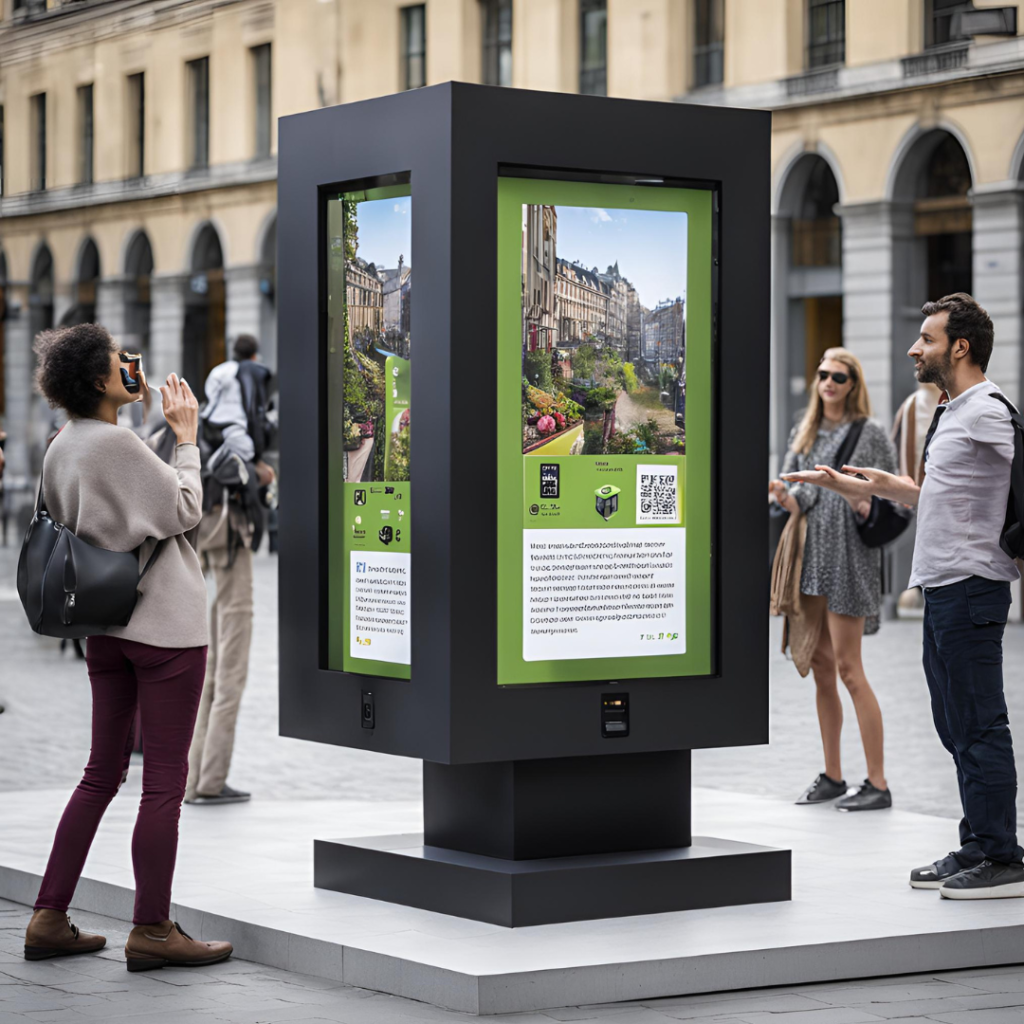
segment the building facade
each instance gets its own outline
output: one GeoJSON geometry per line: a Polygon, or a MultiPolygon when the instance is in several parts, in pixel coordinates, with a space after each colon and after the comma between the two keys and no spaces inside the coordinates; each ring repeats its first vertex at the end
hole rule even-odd
{"type": "MultiPolygon", "coordinates": [[[[971,290],[993,315],[998,339],[990,373],[1015,400],[1022,395],[1022,182],[1024,178],[1024,25],[1015,4],[985,0],[471,0],[3,0],[0,27],[0,295],[3,299],[2,421],[7,432],[9,494],[37,470],[50,419],[31,389],[31,337],[49,324],[96,318],[144,354],[152,377],[177,369],[198,382],[240,330],[258,334],[271,366],[279,359],[274,316],[277,116],[451,80],[666,101],[752,106],[773,109],[773,307],[742,315],[770,317],[773,344],[771,444],[777,463],[820,353],[843,343],[863,360],[877,415],[886,421],[913,385],[905,352],[915,338],[923,300],[951,290],[971,290]]],[[[537,323],[568,341],[608,332],[609,309],[596,274],[577,267],[539,303],[537,323]]],[[[611,317],[624,323],[624,352],[646,344],[639,301],[632,306],[627,285],[611,317]]],[[[609,170],[628,170],[628,137],[609,147],[609,170]]]]}

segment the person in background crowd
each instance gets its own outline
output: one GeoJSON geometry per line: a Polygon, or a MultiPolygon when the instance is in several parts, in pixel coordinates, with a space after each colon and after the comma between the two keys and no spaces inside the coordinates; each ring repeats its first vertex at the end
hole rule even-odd
{"type": "Polygon", "coordinates": [[[87,664],[93,696],[92,746],[88,765],[62,816],[25,938],[25,959],[38,960],[97,951],[105,945],[105,937],[83,933],[66,916],[100,819],[127,776],[137,707],[147,736],[141,801],[132,843],[136,888],[134,924],[125,948],[128,971],[148,970],[174,964],[199,966],[225,960],[233,950],[228,942],[195,942],[168,918],[189,744],[201,691],[206,659],[205,586],[197,555],[183,535],[200,520],[202,496],[196,440],[198,405],[188,386],[171,373],[162,392],[164,414],[177,439],[171,466],[164,463],[132,432],[117,426],[117,409],[140,398],[123,387],[117,348],[108,331],[96,324],[80,324],[42,333],[36,340],[37,385],[53,407],[63,408],[69,420],[48,448],[43,469],[43,492],[49,514],[83,540],[112,551],[138,551],[143,564],[161,544],[151,570],[140,583],[138,603],[128,624],[87,639],[87,664]]]}
{"type": "Polygon", "coordinates": [[[199,550],[206,570],[214,575],[217,590],[210,609],[210,656],[189,759],[189,774],[185,802],[191,804],[222,804],[249,800],[250,794],[228,786],[227,779],[231,763],[238,712],[247,679],[253,615],[253,551],[258,547],[263,529],[263,507],[259,491],[274,482],[274,470],[261,460],[270,432],[265,418],[270,371],[257,361],[258,345],[255,338],[244,333],[233,342],[234,359],[213,368],[206,382],[207,403],[202,414],[204,462],[204,513],[199,532],[199,550]]]}
{"type": "MultiPolygon", "coordinates": [[[[770,483],[770,496],[791,513],[806,516],[806,537],[800,581],[800,593],[818,599],[807,602],[818,638],[809,663],[815,679],[817,709],[824,754],[824,769],[797,802],[801,804],[820,804],[836,800],[837,810],[864,811],[891,807],[892,799],[884,773],[882,712],[864,671],[861,656],[861,637],[878,632],[881,601],[881,551],[866,547],[857,530],[857,518],[870,512],[870,500],[851,503],[839,496],[799,483],[788,486],[779,479],[770,483]],[[837,688],[837,672],[853,699],[867,764],[867,778],[855,793],[848,794],[841,764],[842,703],[837,688]]],[[[885,429],[870,417],[871,407],[860,361],[842,347],[827,350],[819,366],[814,390],[801,423],[791,432],[782,475],[834,461],[855,421],[864,421],[854,452],[854,459],[895,469],[896,455],[885,429]]],[[[797,662],[798,670],[806,676],[808,667],[797,662]]]]}
{"type": "Polygon", "coordinates": [[[1000,390],[985,375],[994,345],[994,328],[988,313],[967,293],[956,293],[924,305],[921,334],[909,351],[918,381],[935,383],[943,393],[925,443],[925,475],[922,485],[860,459],[838,471],[825,465],[789,477],[795,482],[817,485],[857,503],[875,495],[919,509],[911,585],[923,588],[925,599],[923,659],[936,731],[956,765],[963,815],[960,825],[960,849],[910,874],[911,887],[938,889],[943,897],[967,900],[1024,896],[1024,855],[1016,834],[1016,772],[1002,677],[1002,639],[1011,601],[1010,583],[1020,577],[1016,565],[1000,544],[1005,523],[1014,450],[1014,429],[1000,390]]]}

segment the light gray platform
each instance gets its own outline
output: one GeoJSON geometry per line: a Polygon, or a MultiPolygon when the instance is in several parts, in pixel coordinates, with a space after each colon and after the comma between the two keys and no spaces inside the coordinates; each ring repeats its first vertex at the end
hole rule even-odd
{"type": "MultiPolygon", "coordinates": [[[[1009,963],[1024,962],[1024,901],[943,902],[935,892],[909,889],[908,869],[942,855],[955,844],[956,822],[897,811],[847,815],[760,798],[699,789],[694,792],[693,831],[727,839],[793,849],[793,902],[527,928],[512,930],[312,888],[312,839],[419,831],[423,827],[418,804],[329,801],[262,802],[224,807],[184,807],[172,914],[197,938],[229,937],[243,958],[479,1014],[1009,963]]],[[[0,793],[0,897],[32,904],[67,791],[0,793]]],[[[131,917],[130,838],[139,791],[126,787],[107,812],[76,897],[76,907],[124,919],[131,917]]]]}

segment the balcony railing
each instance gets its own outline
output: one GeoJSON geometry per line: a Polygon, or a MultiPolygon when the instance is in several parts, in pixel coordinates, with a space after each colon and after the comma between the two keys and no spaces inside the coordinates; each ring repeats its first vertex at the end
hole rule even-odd
{"type": "Polygon", "coordinates": [[[834,91],[839,87],[839,66],[834,66],[828,68],[812,71],[785,79],[787,95],[791,97],[798,97],[834,91]]]}
{"type": "Polygon", "coordinates": [[[905,78],[932,74],[955,70],[967,65],[968,57],[968,44],[960,44],[948,48],[933,50],[901,59],[903,74],[905,78]]]}

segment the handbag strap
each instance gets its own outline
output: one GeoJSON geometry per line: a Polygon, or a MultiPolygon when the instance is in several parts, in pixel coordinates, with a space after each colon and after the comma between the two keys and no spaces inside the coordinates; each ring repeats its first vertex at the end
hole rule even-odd
{"type": "MultiPolygon", "coordinates": [[[[35,516],[37,519],[41,511],[46,513],[46,505],[43,487],[43,482],[46,452],[44,452],[43,465],[41,469],[39,485],[35,510],[35,516]]],[[[154,549],[142,570],[139,576],[139,583],[142,580],[152,567],[161,551],[166,543],[167,537],[158,541],[154,549]]]]}
{"type": "Polygon", "coordinates": [[[862,433],[866,420],[862,419],[853,422],[837,453],[832,467],[838,471],[842,471],[842,466],[846,464],[853,455],[862,433]]]}
{"type": "Polygon", "coordinates": [[[139,583],[143,579],[155,562],[167,541],[166,537],[157,542],[156,546],[151,554],[139,576],[139,583]]]}

